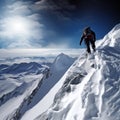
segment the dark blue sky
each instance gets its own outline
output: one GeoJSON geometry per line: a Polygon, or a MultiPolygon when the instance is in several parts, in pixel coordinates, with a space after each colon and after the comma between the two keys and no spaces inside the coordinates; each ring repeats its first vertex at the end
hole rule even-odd
{"type": "MultiPolygon", "coordinates": [[[[120,9],[118,0],[10,0],[12,1],[6,0],[2,0],[0,1],[1,9],[0,14],[1,14],[0,33],[1,36],[0,41],[0,48],[14,48],[16,47],[23,48],[27,47],[28,48],[32,47],[37,48],[44,48],[48,47],[59,48],[79,48],[79,42],[82,31],[85,28],[83,27],[90,26],[95,32],[98,40],[104,37],[116,24],[120,23],[120,14],[119,16],[120,9]],[[20,29],[19,31],[15,34],[11,33],[6,29],[4,29],[12,23],[3,22],[8,20],[14,18],[13,21],[16,21],[16,16],[20,19],[26,23],[29,23],[29,27],[25,28],[22,29],[26,30],[26,34],[22,33],[20,29]]],[[[17,28],[9,30],[14,32],[14,31],[17,28]]]]}

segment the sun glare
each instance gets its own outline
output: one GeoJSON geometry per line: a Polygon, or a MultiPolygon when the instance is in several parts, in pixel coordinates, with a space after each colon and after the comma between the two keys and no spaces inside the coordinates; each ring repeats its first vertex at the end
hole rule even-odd
{"type": "MultiPolygon", "coordinates": [[[[22,16],[18,15],[20,16],[9,16],[5,18],[4,18],[2,26],[2,33],[5,38],[7,38],[7,40],[9,48],[16,48],[20,47],[25,48],[31,48],[29,47],[33,48],[33,40],[37,40],[36,41],[41,39],[41,28],[40,30],[41,24],[40,25],[39,21],[33,19],[33,17],[29,16],[22,16]]],[[[39,46],[37,42],[34,46],[39,46]]]]}
{"type": "Polygon", "coordinates": [[[14,18],[10,18],[7,22],[7,29],[6,27],[7,31],[8,31],[13,35],[20,35],[18,36],[22,35],[26,35],[26,37],[29,33],[29,25],[26,19],[21,17],[12,17],[14,18]]]}
{"type": "Polygon", "coordinates": [[[11,29],[15,32],[23,32],[26,28],[26,26],[23,21],[15,20],[16,21],[11,21],[10,25],[11,23],[11,29]]]}

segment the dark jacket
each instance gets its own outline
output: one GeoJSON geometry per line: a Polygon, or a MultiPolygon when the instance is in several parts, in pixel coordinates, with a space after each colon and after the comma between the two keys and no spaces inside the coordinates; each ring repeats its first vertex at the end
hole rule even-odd
{"type": "Polygon", "coordinates": [[[95,32],[90,29],[91,28],[86,28],[88,29],[85,29],[81,37],[80,44],[81,46],[81,44],[84,38],[85,41],[86,40],[92,40],[94,43],[96,41],[96,37],[95,32]]]}

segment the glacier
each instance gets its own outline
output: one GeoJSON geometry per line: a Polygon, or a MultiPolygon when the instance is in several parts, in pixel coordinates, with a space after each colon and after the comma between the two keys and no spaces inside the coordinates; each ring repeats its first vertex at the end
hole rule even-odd
{"type": "Polygon", "coordinates": [[[31,120],[120,120],[120,49],[119,51],[120,45],[120,24],[118,24],[101,40],[96,43],[97,45],[97,51],[91,55],[90,54],[87,58],[84,53],[75,61],[63,76],[56,84],[46,95],[39,103],[30,110],[25,113],[21,120],[27,120],[31,117],[31,120]],[[45,105],[50,108],[47,109],[42,113],[41,109],[45,107],[45,105]]]}

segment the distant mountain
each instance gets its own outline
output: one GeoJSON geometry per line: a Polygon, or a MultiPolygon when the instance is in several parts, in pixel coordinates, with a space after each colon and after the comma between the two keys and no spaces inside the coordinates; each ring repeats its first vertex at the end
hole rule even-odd
{"type": "MultiPolygon", "coordinates": [[[[87,57],[84,54],[77,59],[67,71],[55,86],[53,86],[49,92],[47,94],[35,107],[30,110],[23,116],[21,120],[26,120],[30,118],[32,119],[30,120],[120,120],[120,65],[120,49],[119,51],[120,45],[120,24],[118,24],[100,41],[97,44],[97,51],[87,57]],[[45,111],[44,107],[49,108],[45,111]]],[[[55,64],[56,68],[59,66],[64,66],[63,64],[61,65],[56,66],[55,64]]],[[[56,59],[56,62],[60,60],[56,59]]]]}
{"type": "Polygon", "coordinates": [[[0,111],[1,113],[0,118],[1,120],[8,119],[17,119],[20,117],[20,113],[19,112],[22,108],[25,103],[29,104],[31,102],[32,98],[31,96],[32,96],[36,93],[38,89],[41,85],[43,81],[43,80],[47,78],[49,73],[49,66],[48,66],[44,64],[43,65],[35,62],[31,62],[29,63],[24,63],[14,64],[14,63],[10,65],[2,64],[0,66],[0,111]]]}
{"type": "Polygon", "coordinates": [[[11,50],[12,51],[6,49],[5,51],[0,50],[0,54],[3,56],[0,58],[0,64],[8,64],[9,65],[23,63],[28,63],[32,62],[41,63],[45,63],[45,64],[53,62],[53,60],[56,58],[53,56],[45,56],[47,57],[34,56],[30,55],[32,56],[25,56],[25,55],[29,54],[29,50],[28,53],[26,53],[23,57],[22,55],[23,51],[19,54],[22,56],[18,57],[17,58],[18,54],[16,52],[16,54],[11,50]],[[9,51],[11,52],[11,58],[10,55],[8,57],[4,57],[3,53],[4,54],[9,54],[9,51]]]}
{"type": "Polygon", "coordinates": [[[63,71],[61,70],[65,69],[66,66],[66,68],[70,67],[71,63],[73,63],[75,59],[73,57],[73,59],[67,55],[66,55],[62,53],[58,55],[54,61],[52,66],[51,69],[55,71],[63,71]]]}
{"type": "MultiPolygon", "coordinates": [[[[43,61],[41,62],[28,62],[33,60],[24,60],[27,62],[22,61],[24,59],[22,58],[17,59],[19,58],[16,59],[21,61],[21,62],[14,63],[14,61],[16,60],[12,59],[12,62],[10,58],[11,64],[0,64],[0,114],[0,119],[3,120],[12,120],[10,119],[16,120],[20,119],[24,113],[36,105],[58,81],[69,67],[74,62],[75,58],[72,58],[64,54],[59,54],[52,63],[46,62],[48,61],[43,62],[44,57],[43,59],[38,61],[43,61]],[[57,68],[54,66],[58,66],[57,64],[61,65],[60,66],[60,68],[63,64],[62,69],[57,68]],[[67,60],[68,61],[69,58],[69,62],[64,61],[65,60],[67,60]]],[[[8,57],[7,60],[9,62],[8,57]]],[[[36,59],[40,59],[40,56],[39,58],[36,59]]]]}
{"type": "Polygon", "coordinates": [[[43,66],[42,65],[35,62],[29,62],[31,63],[26,63],[14,64],[10,66],[6,65],[0,65],[0,66],[2,69],[0,72],[0,74],[7,74],[5,73],[9,74],[7,73],[12,74],[16,74],[26,72],[26,74],[28,74],[41,71],[42,73],[43,68],[42,70],[43,66]],[[4,68],[5,69],[2,68],[3,66],[4,68]]]}

